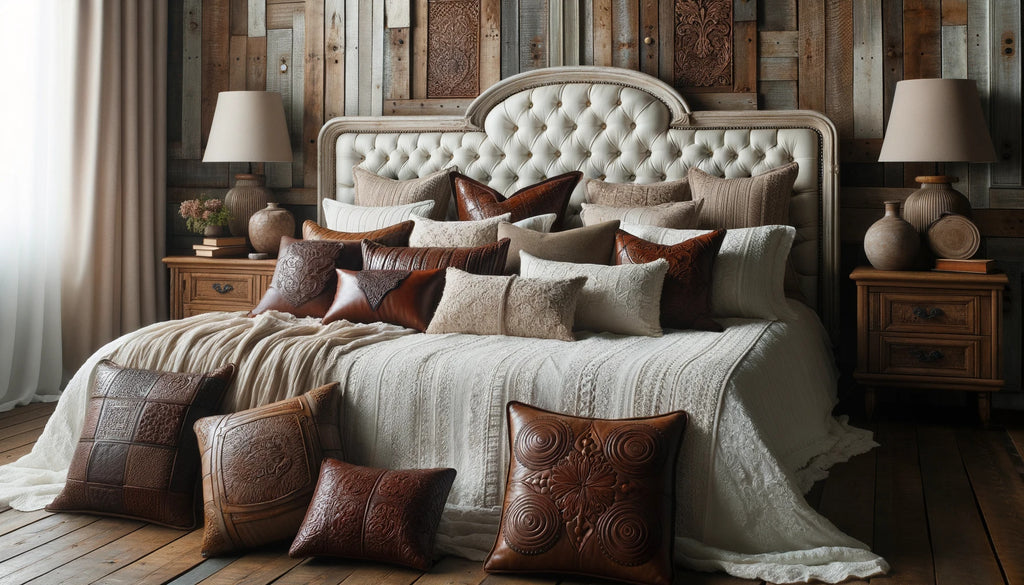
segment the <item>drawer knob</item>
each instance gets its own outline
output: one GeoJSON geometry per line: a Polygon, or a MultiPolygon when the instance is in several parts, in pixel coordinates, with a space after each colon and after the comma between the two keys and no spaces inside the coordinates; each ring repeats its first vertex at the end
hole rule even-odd
{"type": "Polygon", "coordinates": [[[214,283],[212,286],[213,290],[220,294],[225,294],[229,293],[235,289],[231,284],[226,284],[222,285],[221,283],[214,283]]]}
{"type": "Polygon", "coordinates": [[[923,363],[934,363],[944,358],[944,354],[938,350],[925,351],[920,349],[918,350],[912,350],[912,355],[919,361],[923,363]]]}
{"type": "Polygon", "coordinates": [[[915,317],[922,319],[933,319],[941,316],[944,314],[941,308],[935,307],[929,309],[925,309],[921,307],[915,307],[912,312],[915,317]]]}

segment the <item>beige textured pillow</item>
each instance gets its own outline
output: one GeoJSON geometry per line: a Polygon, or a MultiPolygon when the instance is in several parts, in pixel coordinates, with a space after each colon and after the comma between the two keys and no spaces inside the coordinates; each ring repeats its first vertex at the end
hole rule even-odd
{"type": "Polygon", "coordinates": [[[524,252],[521,256],[522,275],[526,278],[559,278],[585,276],[587,280],[580,294],[575,311],[575,329],[628,335],[661,336],[660,305],[663,284],[669,266],[668,261],[662,258],[649,263],[606,266],[591,264],[580,264],[543,260],[524,252]]]}
{"type": "Polygon", "coordinates": [[[454,169],[446,168],[416,179],[398,180],[382,177],[359,167],[354,167],[353,172],[355,204],[360,206],[381,207],[391,207],[430,200],[435,203],[429,217],[442,221],[446,216],[452,196],[449,175],[454,169]]]}
{"type": "Polygon", "coordinates": [[[577,299],[586,281],[586,277],[550,279],[545,278],[527,279],[515,275],[499,276],[484,276],[472,274],[453,268],[447,268],[444,292],[426,334],[461,333],[542,338],[575,341],[572,332],[577,299]]]}
{"type": "Polygon", "coordinates": [[[581,218],[585,226],[615,220],[619,220],[624,223],[647,225],[677,229],[691,229],[697,227],[701,216],[702,201],[687,201],[667,203],[644,207],[616,207],[583,203],[582,207],[581,218]]]}
{"type": "Polygon", "coordinates": [[[498,225],[504,221],[508,221],[511,215],[507,213],[500,216],[480,220],[458,221],[438,221],[421,217],[413,217],[414,227],[410,236],[408,244],[412,247],[476,247],[497,241],[498,225]]]}
{"type": "Polygon", "coordinates": [[[620,222],[616,220],[590,226],[552,233],[541,233],[519,227],[513,224],[503,223],[498,226],[498,238],[510,238],[509,251],[505,267],[505,273],[518,273],[520,267],[519,252],[525,251],[539,258],[568,262],[596,264],[610,264],[614,246],[615,234],[620,222]]]}
{"type": "Polygon", "coordinates": [[[586,185],[587,203],[617,207],[641,207],[659,205],[665,203],[689,201],[691,197],[688,181],[684,178],[680,180],[646,184],[628,183],[612,183],[596,180],[587,180],[586,185]]]}
{"type": "Polygon", "coordinates": [[[435,204],[428,200],[395,206],[379,207],[354,205],[330,199],[322,199],[325,226],[331,230],[345,232],[359,232],[376,230],[392,226],[408,220],[413,216],[425,216],[430,214],[435,204]]]}
{"type": "MultiPolygon", "coordinates": [[[[694,167],[690,168],[688,176],[693,200],[705,202],[696,227],[702,229],[718,229],[743,228],[777,224],[784,225],[789,223],[789,206],[799,169],[798,162],[794,162],[754,177],[726,179],[710,175],[694,167]]],[[[641,223],[624,221],[623,223],[641,223]]]]}

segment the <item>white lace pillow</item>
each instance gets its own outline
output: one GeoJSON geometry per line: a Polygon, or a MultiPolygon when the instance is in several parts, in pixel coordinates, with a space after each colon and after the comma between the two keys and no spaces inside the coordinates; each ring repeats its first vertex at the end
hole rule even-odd
{"type": "Polygon", "coordinates": [[[689,229],[698,227],[703,201],[695,201],[673,202],[650,206],[638,207],[620,207],[583,203],[582,207],[581,218],[584,225],[588,226],[609,221],[618,220],[622,223],[657,226],[666,228],[689,229]]]}
{"type": "MultiPolygon", "coordinates": [[[[738,317],[768,319],[784,319],[794,317],[783,292],[787,261],[796,231],[792,226],[769,225],[749,228],[728,229],[714,264],[711,292],[711,304],[713,317],[738,317]]],[[[663,245],[673,245],[709,232],[706,230],[678,230],[648,226],[623,224],[620,229],[643,239],[663,245]]]]}
{"type": "Polygon", "coordinates": [[[660,302],[663,284],[669,263],[664,259],[642,264],[629,264],[609,266],[593,264],[581,264],[546,260],[535,257],[526,252],[520,252],[521,274],[525,277],[539,277],[546,278],[583,276],[587,278],[576,307],[575,318],[575,328],[599,332],[607,332],[627,335],[660,336],[662,332],[660,321],[660,302]]]}
{"type": "Polygon", "coordinates": [[[455,268],[447,268],[446,281],[441,300],[427,329],[427,334],[458,333],[544,338],[573,341],[573,318],[579,295],[586,281],[586,277],[548,279],[544,278],[522,278],[516,275],[498,276],[475,275],[455,268]]]}
{"type": "MultiPolygon", "coordinates": [[[[437,221],[422,217],[412,216],[415,224],[409,240],[409,245],[413,247],[475,247],[492,243],[498,240],[498,225],[509,220],[511,215],[508,213],[498,216],[481,220],[457,221],[437,221]]],[[[541,232],[549,231],[557,216],[553,214],[544,214],[513,222],[516,226],[541,232]]]]}
{"type": "Polygon", "coordinates": [[[369,207],[350,204],[331,199],[323,199],[322,203],[324,212],[324,217],[327,228],[335,231],[352,232],[369,231],[391,226],[407,220],[414,216],[428,216],[435,205],[434,201],[429,200],[394,206],[369,207]]]}

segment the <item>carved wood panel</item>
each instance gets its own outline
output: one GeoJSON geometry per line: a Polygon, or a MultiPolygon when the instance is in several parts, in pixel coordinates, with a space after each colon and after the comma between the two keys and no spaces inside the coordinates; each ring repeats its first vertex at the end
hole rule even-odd
{"type": "Polygon", "coordinates": [[[427,70],[427,96],[431,98],[474,97],[480,92],[480,68],[479,64],[481,7],[479,0],[430,0],[428,5],[427,70]]]}
{"type": "Polygon", "coordinates": [[[675,82],[676,86],[708,88],[729,87],[733,86],[733,0],[677,0],[675,4],[675,55],[674,62],[675,82]]]}

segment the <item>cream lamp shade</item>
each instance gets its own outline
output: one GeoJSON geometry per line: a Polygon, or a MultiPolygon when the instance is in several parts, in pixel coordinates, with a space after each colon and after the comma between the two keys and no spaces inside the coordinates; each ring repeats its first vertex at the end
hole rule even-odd
{"type": "Polygon", "coordinates": [[[288,132],[281,95],[275,92],[255,91],[228,91],[219,93],[203,162],[292,162],[291,142],[288,132]]]}

